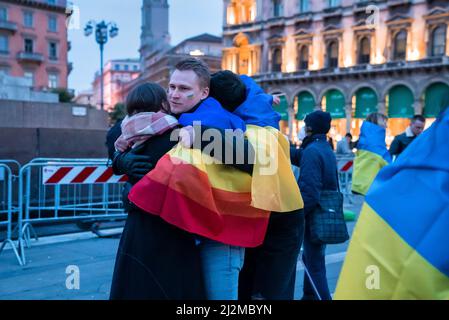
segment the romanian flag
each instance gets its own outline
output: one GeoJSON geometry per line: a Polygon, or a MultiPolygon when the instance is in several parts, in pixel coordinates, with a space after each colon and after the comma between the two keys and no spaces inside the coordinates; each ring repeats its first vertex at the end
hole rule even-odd
{"type": "Polygon", "coordinates": [[[449,137],[449,108],[441,118],[415,140],[393,164],[386,167],[379,173],[367,195],[359,220],[354,231],[335,294],[335,299],[449,299],[449,145],[447,141],[449,137]]]}
{"type": "MultiPolygon", "coordinates": [[[[255,150],[255,162],[252,176],[228,165],[224,165],[197,149],[187,149],[178,145],[159,160],[155,168],[134,186],[129,195],[129,199],[142,210],[159,216],[167,222],[186,231],[226,244],[245,247],[255,247],[262,244],[266,233],[270,211],[287,212],[302,208],[303,206],[299,189],[290,166],[289,145],[284,136],[276,129],[269,127],[264,128],[248,124],[244,133],[255,150]]],[[[183,126],[191,124],[195,121],[201,121],[202,125],[224,129],[223,124],[229,125],[231,117],[240,118],[213,104],[205,108],[199,108],[187,118],[180,118],[180,122],[183,126]]]]}
{"type": "Polygon", "coordinates": [[[362,124],[360,137],[357,148],[358,148],[354,162],[354,166],[352,180],[352,191],[364,195],[367,193],[374,179],[380,170],[389,163],[391,162],[391,157],[386,147],[385,138],[386,130],[380,126],[366,121],[362,124]]]}

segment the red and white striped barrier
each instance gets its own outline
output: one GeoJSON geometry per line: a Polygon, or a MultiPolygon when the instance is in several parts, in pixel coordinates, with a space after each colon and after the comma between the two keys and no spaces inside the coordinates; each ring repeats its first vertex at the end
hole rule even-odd
{"type": "Polygon", "coordinates": [[[65,167],[57,166],[45,166],[43,169],[43,184],[48,185],[88,184],[104,184],[126,182],[128,179],[126,175],[118,176],[113,174],[112,168],[105,166],[63,166],[65,167]]]}
{"type": "Polygon", "coordinates": [[[339,160],[337,166],[338,164],[338,168],[339,172],[346,172],[351,173],[353,170],[353,160],[339,160]]]}

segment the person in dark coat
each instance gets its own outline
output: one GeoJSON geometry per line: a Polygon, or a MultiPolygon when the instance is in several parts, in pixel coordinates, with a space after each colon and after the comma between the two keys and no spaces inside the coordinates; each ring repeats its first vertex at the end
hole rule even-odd
{"type": "Polygon", "coordinates": [[[406,130],[405,132],[399,135],[395,136],[395,137],[390,147],[389,152],[392,156],[398,157],[408,146],[418,136],[424,131],[425,125],[425,118],[420,115],[415,115],[411,120],[410,126],[406,130]]]}
{"type": "MultiPolygon", "coordinates": [[[[129,190],[125,190],[124,200],[128,209],[128,217],[123,231],[118,250],[111,287],[110,299],[155,299],[159,300],[168,299],[205,299],[200,258],[193,235],[170,225],[157,216],[146,213],[128,202],[126,195],[129,190]]],[[[134,89],[129,95],[126,102],[128,115],[142,112],[158,112],[163,104],[168,104],[165,90],[156,84],[144,84],[134,89]]],[[[133,161],[140,155],[147,155],[154,161],[160,158],[173,147],[176,141],[170,141],[171,129],[147,140],[137,148],[129,152],[133,161]]],[[[121,174],[126,173],[121,170],[130,168],[129,164],[124,168],[114,168],[115,173],[121,174]]],[[[129,182],[131,186],[137,182],[135,175],[131,175],[129,182]]],[[[138,175],[140,170],[131,170],[134,174],[138,175]]],[[[116,152],[115,159],[121,155],[116,152]]],[[[148,171],[149,164],[143,170],[148,171]]]]}
{"type": "MultiPolygon", "coordinates": [[[[318,205],[321,191],[326,190],[338,190],[337,168],[335,155],[326,139],[326,135],[330,129],[331,123],[331,117],[329,113],[321,111],[316,111],[305,117],[306,136],[301,146],[301,150],[296,155],[292,156],[292,160],[297,160],[300,168],[299,184],[304,203],[305,223],[305,230],[303,246],[303,260],[310,274],[322,300],[330,300],[331,298],[326,278],[325,255],[325,245],[312,243],[310,240],[310,227],[308,222],[318,205]]],[[[304,275],[303,300],[318,299],[307,276],[304,275]]]]}

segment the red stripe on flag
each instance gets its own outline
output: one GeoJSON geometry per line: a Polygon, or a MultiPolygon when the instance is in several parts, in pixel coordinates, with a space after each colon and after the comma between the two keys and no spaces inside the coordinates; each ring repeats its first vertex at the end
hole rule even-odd
{"type": "Polygon", "coordinates": [[[352,166],[353,165],[353,161],[350,161],[348,162],[342,167],[340,171],[344,172],[349,170],[352,166]]]}
{"type": "Polygon", "coordinates": [[[46,181],[45,184],[54,184],[59,182],[74,168],[72,167],[62,167],[46,181]]]}
{"type": "Polygon", "coordinates": [[[128,180],[128,179],[127,175],[123,175],[119,180],[119,182],[127,182],[128,180]]]}
{"type": "Polygon", "coordinates": [[[213,209],[219,208],[224,209],[222,204],[218,202],[210,207],[206,206],[171,188],[144,176],[131,190],[129,194],[129,200],[145,212],[159,216],[167,222],[179,228],[191,233],[197,234],[210,239],[230,245],[248,247],[255,247],[263,243],[266,232],[269,219],[269,215],[268,211],[264,216],[242,216],[242,210],[254,211],[256,209],[249,206],[234,205],[232,201],[227,205],[231,207],[226,209],[226,211],[233,211],[233,209],[240,211],[239,215],[221,214],[213,209]]]}
{"type": "Polygon", "coordinates": [[[104,183],[108,181],[113,175],[113,172],[112,168],[107,168],[107,169],[100,177],[96,179],[95,183],[104,183]]]}
{"type": "Polygon", "coordinates": [[[91,174],[93,172],[98,168],[96,167],[86,167],[70,182],[73,183],[81,183],[85,181],[91,174]]]}

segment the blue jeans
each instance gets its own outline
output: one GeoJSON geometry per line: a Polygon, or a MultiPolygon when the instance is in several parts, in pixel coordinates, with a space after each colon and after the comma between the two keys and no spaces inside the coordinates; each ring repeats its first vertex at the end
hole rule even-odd
{"type": "MultiPolygon", "coordinates": [[[[326,276],[325,253],[326,245],[312,243],[310,240],[310,229],[306,216],[306,222],[303,246],[303,261],[307,268],[318,292],[322,300],[332,300],[329,289],[326,276]]],[[[304,273],[303,300],[317,300],[318,298],[305,271],[304,273]]]]}
{"type": "Polygon", "coordinates": [[[238,296],[238,284],[239,274],[243,266],[245,249],[241,247],[232,246],[224,244],[211,240],[202,238],[199,244],[200,253],[202,262],[206,295],[208,300],[237,300],[238,296]]]}

